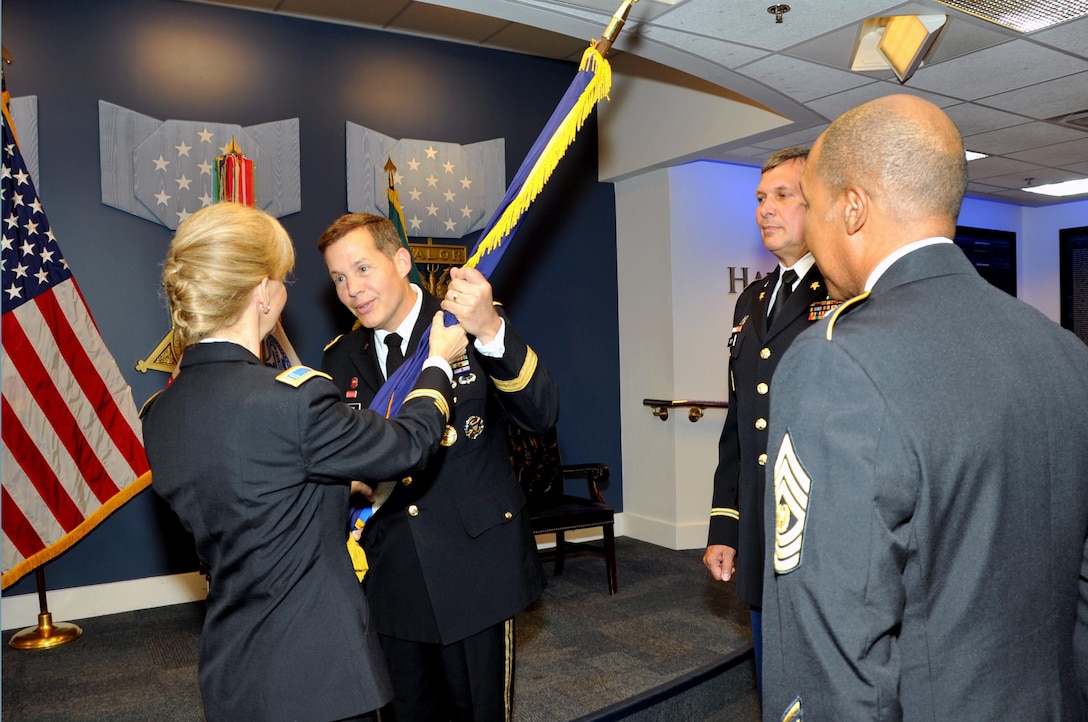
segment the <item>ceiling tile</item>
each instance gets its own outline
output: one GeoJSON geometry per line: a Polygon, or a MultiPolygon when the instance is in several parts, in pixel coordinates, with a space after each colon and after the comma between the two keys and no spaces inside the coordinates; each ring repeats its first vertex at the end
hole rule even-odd
{"type": "Polygon", "coordinates": [[[1049,45],[1088,59],[1088,18],[1083,18],[1029,35],[1030,40],[1049,45]]]}
{"type": "Polygon", "coordinates": [[[924,66],[908,81],[911,86],[969,100],[977,99],[1088,70],[1088,61],[1022,40],[1012,40],[1003,44],[943,62],[924,66]]]}
{"type": "MultiPolygon", "coordinates": [[[[566,7],[576,10],[593,12],[605,18],[611,17],[620,6],[620,0],[555,0],[551,2],[535,3],[529,0],[529,4],[535,4],[545,8],[566,7]]],[[[628,16],[628,23],[635,24],[652,20],[670,11],[675,3],[650,0],[637,0],[635,4],[631,6],[628,16]]]]}
{"type": "Polygon", "coordinates": [[[877,98],[895,94],[906,94],[921,97],[941,107],[954,104],[956,100],[935,94],[917,90],[909,86],[902,86],[897,82],[875,81],[868,84],[808,102],[808,106],[830,120],[833,120],[846,111],[861,104],[877,98]]]}
{"type": "Polygon", "coordinates": [[[989,177],[985,179],[986,185],[1018,189],[1029,185],[1036,186],[1076,179],[1080,176],[1072,172],[1053,168],[1040,168],[1036,170],[1026,171],[1022,173],[1011,173],[1006,175],[989,177]]]}
{"type": "Polygon", "coordinates": [[[768,51],[703,35],[659,27],[645,28],[642,35],[649,39],[684,49],[685,51],[726,67],[735,67],[769,55],[768,51]]]}
{"type": "Polygon", "coordinates": [[[964,143],[972,150],[993,155],[1008,155],[1015,152],[1085,138],[1085,132],[1040,121],[1032,121],[1027,123],[964,137],[964,143]]]}
{"type": "Polygon", "coordinates": [[[791,11],[783,16],[783,23],[776,23],[774,16],[767,12],[767,3],[739,3],[714,0],[710,2],[688,2],[663,15],[656,23],[661,26],[752,45],[773,50],[779,50],[793,46],[817,36],[857,22],[872,15],[878,15],[897,4],[886,0],[822,0],[818,2],[792,3],[791,11]]]}
{"type": "Polygon", "coordinates": [[[969,136],[1025,123],[1030,120],[1022,116],[1004,112],[973,103],[962,103],[942,108],[945,112],[956,125],[962,136],[969,136]]]}
{"type": "Polygon", "coordinates": [[[1012,153],[1006,154],[1009,158],[1031,162],[1045,165],[1062,166],[1067,164],[1088,161],[1088,133],[1081,133],[1081,138],[1069,142],[1065,142],[1038,148],[1026,153],[1012,153]]]}
{"type": "Polygon", "coordinates": [[[1017,91],[987,97],[978,101],[982,104],[1035,118],[1044,119],[1066,114],[1085,109],[1088,105],[1088,71],[1024,88],[1017,91]]]}
{"type": "Polygon", "coordinates": [[[738,68],[737,72],[752,78],[777,91],[802,102],[823,97],[872,82],[871,78],[861,75],[781,55],[773,55],[738,68]]]}
{"type": "Polygon", "coordinates": [[[1035,174],[1025,172],[1030,171],[1037,172],[1043,167],[1018,160],[1009,159],[998,156],[992,156],[968,162],[968,174],[971,181],[987,179],[1013,173],[1025,173],[1024,177],[1035,174]]]}

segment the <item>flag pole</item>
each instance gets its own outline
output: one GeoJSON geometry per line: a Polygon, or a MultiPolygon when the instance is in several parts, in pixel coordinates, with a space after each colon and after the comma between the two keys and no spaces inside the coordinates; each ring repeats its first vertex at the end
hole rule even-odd
{"type": "Polygon", "coordinates": [[[24,629],[13,635],[9,642],[10,646],[16,649],[25,650],[45,649],[61,645],[76,639],[82,634],[82,629],[75,624],[63,622],[53,623],[51,614],[47,608],[45,580],[43,568],[40,566],[35,569],[40,608],[37,626],[24,629]]]}
{"type": "Polygon", "coordinates": [[[639,0],[624,0],[619,9],[615,12],[600,39],[593,41],[593,45],[602,56],[607,56],[608,53],[623,27],[628,17],[632,5],[639,0]]]}

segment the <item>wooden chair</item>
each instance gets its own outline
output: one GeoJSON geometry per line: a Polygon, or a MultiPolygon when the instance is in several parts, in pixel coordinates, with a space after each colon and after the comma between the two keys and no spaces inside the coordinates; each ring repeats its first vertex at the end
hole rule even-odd
{"type": "Polygon", "coordinates": [[[562,465],[555,431],[540,435],[529,433],[511,424],[509,432],[511,459],[528,502],[527,508],[534,534],[555,534],[555,549],[541,551],[542,559],[554,558],[554,574],[562,575],[566,553],[587,552],[603,555],[606,565],[608,587],[611,595],[618,593],[614,529],[614,511],[600,494],[600,486],[609,480],[609,468],[600,463],[562,465]],[[567,543],[565,532],[601,526],[603,533],[603,544],[589,542],[567,543]],[[587,485],[587,496],[566,494],[566,479],[585,478],[587,485]]]}

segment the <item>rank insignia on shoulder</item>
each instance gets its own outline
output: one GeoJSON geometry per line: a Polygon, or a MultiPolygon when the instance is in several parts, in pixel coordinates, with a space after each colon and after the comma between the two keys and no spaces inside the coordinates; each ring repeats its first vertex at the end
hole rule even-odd
{"type": "Polygon", "coordinates": [[[320,377],[332,380],[331,376],[325,373],[302,365],[298,365],[290,368],[276,376],[276,380],[280,382],[297,388],[307,381],[316,377],[320,377]]]}
{"type": "Polygon", "coordinates": [[[326,351],[338,342],[342,337],[343,339],[344,334],[340,334],[329,342],[322,350],[326,351]]]}
{"type": "Polygon", "coordinates": [[[817,321],[821,319],[841,303],[833,299],[827,299],[810,304],[808,318],[809,321],[817,321]]]}
{"type": "Polygon", "coordinates": [[[774,491],[776,507],[776,516],[774,554],[774,566],[776,574],[786,574],[800,567],[811,489],[811,479],[805,471],[794,449],[789,431],[782,439],[774,466],[774,491]]]}

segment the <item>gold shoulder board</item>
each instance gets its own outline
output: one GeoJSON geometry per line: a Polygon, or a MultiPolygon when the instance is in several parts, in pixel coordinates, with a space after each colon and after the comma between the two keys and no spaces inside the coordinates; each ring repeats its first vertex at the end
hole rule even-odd
{"type": "Polygon", "coordinates": [[[323,372],[302,365],[298,365],[290,368],[279,374],[275,380],[297,388],[309,379],[317,377],[321,377],[332,380],[331,376],[323,372]]]}

